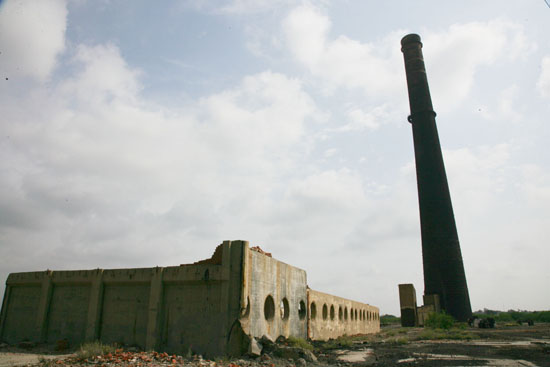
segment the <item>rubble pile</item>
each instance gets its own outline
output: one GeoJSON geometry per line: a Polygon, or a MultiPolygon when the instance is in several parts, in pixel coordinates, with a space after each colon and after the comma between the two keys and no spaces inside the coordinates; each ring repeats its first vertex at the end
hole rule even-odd
{"type": "MultiPolygon", "coordinates": [[[[55,366],[95,366],[99,367],[132,366],[136,367],[141,366],[154,367],[167,366],[174,367],[178,366],[197,367],[276,367],[276,364],[270,358],[266,358],[259,360],[247,360],[243,359],[228,361],[230,360],[212,360],[204,359],[200,356],[185,357],[173,354],[154,352],[135,352],[119,349],[114,353],[109,353],[102,355],[92,356],[88,358],[80,358],[76,356],[72,356],[63,359],[43,361],[39,364],[34,366],[50,367],[55,366]]],[[[277,367],[281,366],[278,362],[277,367]]],[[[285,365],[290,366],[290,363],[285,365]]]]}

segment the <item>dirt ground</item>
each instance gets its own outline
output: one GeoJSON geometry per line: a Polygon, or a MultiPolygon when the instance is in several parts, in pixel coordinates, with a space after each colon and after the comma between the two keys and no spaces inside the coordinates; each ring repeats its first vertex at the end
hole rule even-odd
{"type": "MultiPolygon", "coordinates": [[[[55,352],[53,346],[41,345],[22,348],[16,346],[0,345],[0,367],[17,366],[178,366],[201,367],[275,367],[338,366],[342,367],[381,366],[431,366],[439,366],[550,367],[550,324],[539,324],[534,326],[518,325],[498,326],[494,329],[478,329],[468,328],[450,332],[433,332],[428,329],[414,328],[386,327],[377,335],[344,337],[335,341],[313,343],[313,357],[300,358],[300,353],[289,354],[266,351],[259,357],[244,357],[232,360],[226,359],[209,360],[196,355],[188,358],[161,353],[119,349],[116,353],[82,360],[77,358],[73,351],[55,352]]],[[[299,347],[281,345],[280,350],[296,351],[299,347]]]]}
{"type": "MultiPolygon", "coordinates": [[[[541,324],[532,326],[498,326],[494,329],[481,329],[467,328],[453,335],[459,339],[439,339],[445,333],[434,333],[437,339],[421,340],[427,330],[419,328],[384,328],[377,337],[366,340],[354,340],[352,345],[344,349],[351,351],[361,351],[367,357],[355,364],[379,366],[529,366],[550,367],[550,324],[541,324]]],[[[350,352],[344,352],[339,355],[332,352],[326,355],[328,364],[335,364],[339,362],[338,358],[350,352]]]]}

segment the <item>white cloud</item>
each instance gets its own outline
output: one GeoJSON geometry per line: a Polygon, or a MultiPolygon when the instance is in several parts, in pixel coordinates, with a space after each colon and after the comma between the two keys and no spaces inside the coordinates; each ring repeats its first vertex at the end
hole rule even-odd
{"type": "Polygon", "coordinates": [[[335,156],[337,154],[338,150],[339,149],[334,148],[330,148],[330,149],[325,150],[324,154],[323,154],[325,158],[329,158],[335,156]]]}
{"type": "Polygon", "coordinates": [[[521,170],[522,182],[521,189],[525,195],[530,205],[534,208],[545,211],[550,205],[550,174],[543,167],[533,164],[524,165],[521,170]]]}
{"type": "Polygon", "coordinates": [[[423,53],[425,57],[429,82],[433,100],[438,110],[449,110],[457,106],[469,93],[475,81],[475,77],[480,67],[497,64],[504,61],[513,60],[526,55],[537,47],[525,35],[522,25],[508,21],[498,20],[483,22],[475,22],[451,25],[447,31],[441,32],[427,32],[423,39],[423,53]]]}
{"type": "Polygon", "coordinates": [[[520,88],[516,85],[511,85],[511,86],[500,91],[497,96],[494,107],[484,106],[479,107],[479,112],[483,118],[501,123],[504,122],[517,122],[522,120],[522,115],[518,110],[517,102],[519,95],[520,88]]]}
{"type": "Polygon", "coordinates": [[[55,66],[57,57],[65,48],[65,32],[67,20],[66,2],[62,0],[42,0],[38,1],[26,0],[8,0],[0,4],[0,71],[3,77],[31,76],[40,80],[44,80],[48,78],[55,66]]]}
{"type": "Polygon", "coordinates": [[[297,2],[296,0],[231,0],[225,5],[220,8],[220,11],[231,14],[242,14],[257,13],[269,11],[275,9],[293,4],[297,2]]]}
{"type": "MultiPolygon", "coordinates": [[[[320,9],[310,4],[306,4],[293,9],[285,19],[282,24],[288,47],[294,58],[303,65],[316,77],[332,88],[340,87],[363,90],[369,96],[389,96],[398,93],[403,94],[406,87],[402,55],[400,51],[400,39],[407,31],[393,31],[381,39],[374,42],[362,42],[342,35],[335,38],[330,37],[331,21],[320,9]]],[[[476,73],[480,67],[496,64],[504,60],[513,60],[526,55],[536,47],[525,35],[522,26],[512,22],[499,20],[484,22],[475,22],[451,25],[447,31],[427,31],[423,36],[424,52],[432,95],[438,110],[448,110],[457,106],[469,93],[474,83],[476,73]]]]}
{"type": "Polygon", "coordinates": [[[240,147],[234,148],[250,150],[252,146],[254,150],[272,149],[294,143],[302,136],[304,130],[304,122],[306,118],[314,118],[316,113],[314,105],[310,97],[302,91],[301,82],[297,79],[289,78],[283,75],[271,72],[264,72],[256,75],[245,77],[240,87],[211,96],[201,101],[201,114],[217,126],[210,131],[223,141],[238,142],[240,147]]]}
{"type": "Polygon", "coordinates": [[[361,216],[361,210],[368,201],[364,191],[361,177],[355,172],[345,168],[338,170],[330,170],[313,173],[293,179],[287,186],[281,201],[274,205],[267,213],[266,222],[275,228],[281,241],[289,246],[296,241],[306,240],[310,242],[330,243],[334,239],[344,236],[352,230],[361,216]],[[320,232],[318,228],[324,228],[320,232]]]}
{"type": "Polygon", "coordinates": [[[283,21],[283,29],[290,51],[296,59],[309,69],[312,74],[333,86],[342,86],[348,88],[360,88],[370,95],[385,94],[394,92],[403,85],[404,75],[399,48],[391,46],[399,44],[399,32],[394,32],[384,39],[376,43],[362,43],[344,36],[340,36],[333,40],[329,38],[331,23],[330,19],[322,13],[320,9],[309,4],[294,8],[283,21]]]}
{"type": "Polygon", "coordinates": [[[122,57],[118,48],[111,44],[106,45],[88,46],[82,45],[78,46],[72,62],[76,64],[81,68],[76,76],[65,81],[61,87],[65,98],[74,98],[87,104],[94,105],[98,103],[115,100],[134,99],[141,88],[138,79],[140,72],[137,70],[129,68],[122,57]],[[101,100],[96,100],[96,98],[101,98],[101,100]]]}
{"type": "Polygon", "coordinates": [[[525,302],[533,302],[539,308],[544,307],[544,298],[536,289],[544,289],[548,280],[540,276],[547,272],[547,259],[550,253],[547,247],[536,245],[546,240],[547,235],[546,214],[550,199],[550,177],[544,169],[532,164],[514,164],[513,159],[518,147],[511,144],[500,144],[493,146],[479,147],[475,149],[462,149],[444,152],[457,224],[473,307],[502,308],[502,304],[509,308],[525,308],[525,302]],[[507,292],[500,292],[494,297],[487,297],[486,290],[496,287],[503,280],[515,293],[522,294],[521,298],[511,300],[507,296],[507,292]],[[511,263],[514,267],[514,271],[510,272],[511,263]],[[521,286],[530,283],[529,287],[521,286]]]}
{"type": "Polygon", "coordinates": [[[348,116],[350,119],[352,121],[341,128],[343,131],[364,130],[375,130],[379,128],[382,124],[387,123],[390,115],[389,110],[389,104],[382,104],[384,105],[377,106],[366,112],[360,108],[353,108],[348,112],[348,116]]]}
{"type": "Polygon", "coordinates": [[[140,95],[140,73],[127,65],[114,45],[79,46],[72,61],[76,67],[67,78],[46,87],[38,87],[21,99],[1,99],[0,106],[7,115],[1,124],[7,138],[1,143],[0,185],[2,213],[0,217],[0,256],[4,271],[22,271],[30,266],[12,267],[15,248],[31,248],[38,243],[46,244],[55,255],[40,260],[41,251],[28,251],[25,264],[41,264],[39,268],[136,266],[158,264],[173,264],[175,253],[179,259],[196,259],[208,255],[220,240],[246,237],[256,231],[249,225],[258,213],[264,213],[273,191],[279,188],[276,177],[292,174],[296,165],[294,154],[304,154],[309,138],[304,134],[308,121],[316,119],[316,106],[297,80],[270,71],[246,77],[235,87],[201,99],[177,112],[148,102],[140,95]],[[182,253],[181,243],[200,243],[208,246],[187,246],[182,253]],[[103,256],[115,247],[118,251],[111,257],[103,256]],[[243,215],[232,215],[237,210],[243,215]]]}
{"type": "Polygon", "coordinates": [[[509,165],[510,154],[511,148],[509,144],[498,144],[500,145],[479,147],[474,150],[464,148],[444,151],[444,157],[451,190],[451,195],[456,202],[457,209],[462,213],[479,216],[488,215],[492,209],[499,196],[508,185],[508,180],[514,176],[509,165]]]}
{"type": "Polygon", "coordinates": [[[537,84],[537,88],[540,94],[545,97],[550,97],[550,56],[545,56],[541,62],[541,72],[537,84]]]}
{"type": "Polygon", "coordinates": [[[301,1],[299,0],[221,0],[213,2],[206,0],[183,0],[182,3],[183,7],[191,8],[209,12],[226,14],[227,15],[256,15],[260,13],[272,12],[290,6],[295,5],[301,1]]]}

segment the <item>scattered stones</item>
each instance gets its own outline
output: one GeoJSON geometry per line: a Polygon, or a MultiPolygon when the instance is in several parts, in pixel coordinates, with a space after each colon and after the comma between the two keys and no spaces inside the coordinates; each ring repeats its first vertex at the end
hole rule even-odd
{"type": "Polygon", "coordinates": [[[313,352],[308,350],[304,350],[304,357],[306,361],[313,362],[318,362],[318,360],[314,353],[313,352]]]}
{"type": "Polygon", "coordinates": [[[299,367],[305,367],[307,364],[306,360],[303,358],[298,358],[296,362],[296,366],[299,367]]]}

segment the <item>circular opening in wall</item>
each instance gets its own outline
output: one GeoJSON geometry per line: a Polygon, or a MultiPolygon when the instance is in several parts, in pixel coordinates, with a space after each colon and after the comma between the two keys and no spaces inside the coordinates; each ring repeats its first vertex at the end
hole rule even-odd
{"type": "Polygon", "coordinates": [[[304,301],[300,301],[298,311],[299,319],[303,320],[306,316],[307,312],[305,303],[304,301]]]}
{"type": "Polygon", "coordinates": [[[315,302],[312,302],[310,305],[310,317],[313,321],[316,317],[316,306],[315,302]]]}
{"type": "Polygon", "coordinates": [[[344,312],[344,318],[347,322],[348,318],[348,311],[347,307],[345,307],[344,312]]]}
{"type": "Polygon", "coordinates": [[[331,320],[334,320],[335,316],[335,312],[334,305],[331,305],[330,312],[330,316],[331,320]]]}
{"type": "Polygon", "coordinates": [[[328,316],[328,308],[326,304],[324,304],[323,307],[322,312],[322,316],[324,320],[327,320],[328,316]]]}
{"type": "Polygon", "coordinates": [[[269,321],[273,320],[275,311],[274,301],[271,295],[268,295],[264,303],[264,313],[265,319],[269,321]]]}
{"type": "Polygon", "coordinates": [[[280,307],[281,318],[284,320],[288,320],[289,316],[289,304],[287,299],[285,298],[284,298],[281,300],[280,307]]]}
{"type": "Polygon", "coordinates": [[[343,317],[343,311],[341,307],[342,306],[339,306],[338,313],[338,319],[341,321],[343,317]]]}

